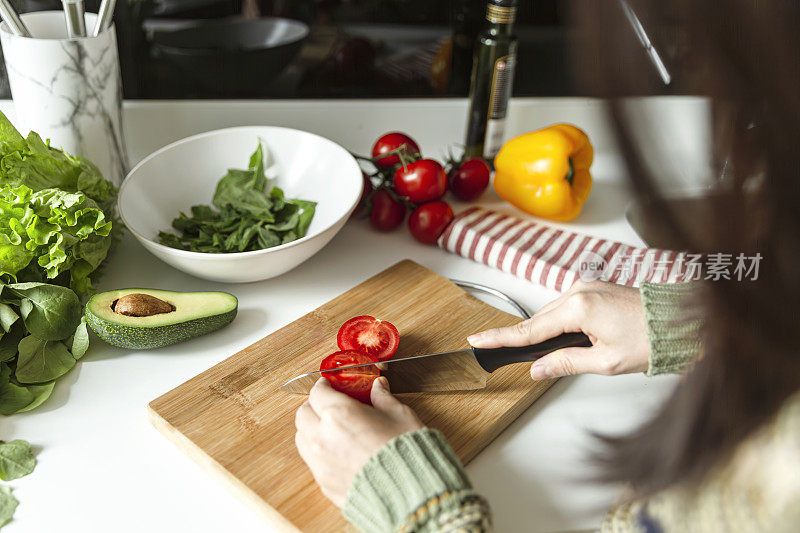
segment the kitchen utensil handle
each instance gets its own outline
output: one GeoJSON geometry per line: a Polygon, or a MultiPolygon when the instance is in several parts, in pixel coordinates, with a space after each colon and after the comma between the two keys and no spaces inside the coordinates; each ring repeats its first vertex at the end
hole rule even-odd
{"type": "Polygon", "coordinates": [[[10,29],[12,33],[18,36],[31,38],[31,34],[25,24],[24,24],[14,8],[8,0],[0,0],[0,14],[10,29]]]}
{"type": "Polygon", "coordinates": [[[109,28],[111,25],[116,3],[116,0],[102,0],[99,9],[92,35],[96,37],[109,28]]]}
{"type": "Polygon", "coordinates": [[[589,347],[593,344],[585,333],[565,333],[558,336],[536,344],[519,347],[505,347],[488,349],[472,348],[477,360],[483,369],[490,373],[506,365],[523,362],[532,362],[554,351],[569,347],[589,347]]]}
{"type": "Polygon", "coordinates": [[[62,0],[63,7],[68,36],[71,39],[86,37],[85,12],[83,0],[62,0]]]}

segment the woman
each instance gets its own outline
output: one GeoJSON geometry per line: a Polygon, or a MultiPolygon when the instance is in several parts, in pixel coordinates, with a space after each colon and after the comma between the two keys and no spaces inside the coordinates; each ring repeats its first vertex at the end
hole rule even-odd
{"type": "MultiPolygon", "coordinates": [[[[599,456],[607,482],[625,482],[631,489],[625,500],[607,514],[600,525],[602,531],[693,532],[787,532],[800,530],[800,335],[797,324],[800,295],[800,185],[800,54],[797,2],[692,1],[656,2],[657,13],[630,2],[655,34],[663,28],[651,22],[666,15],[684,50],[675,50],[673,71],[682,66],[685,79],[703,87],[714,103],[716,165],[724,201],[708,202],[711,223],[698,227],[664,202],[636,145],[624,107],[613,99],[609,107],[636,193],[653,203],[653,210],[683,249],[702,252],[764,257],[755,281],[730,279],[679,285],[644,284],[639,291],[599,282],[577,284],[530,319],[512,327],[478,333],[467,340],[477,347],[493,347],[534,343],[567,331],[582,331],[591,337],[594,346],[556,351],[531,366],[533,379],[582,373],[685,372],[684,379],[654,417],[629,436],[603,439],[606,451],[599,456]]],[[[458,460],[440,433],[423,427],[413,412],[392,396],[384,379],[374,381],[371,408],[334,391],[322,379],[296,415],[298,449],[323,491],[359,529],[369,532],[410,531],[486,531],[492,527],[489,504],[472,488],[458,460]]],[[[634,82],[641,83],[647,65],[635,65],[645,54],[630,45],[616,2],[580,2],[575,14],[589,49],[603,52],[589,76],[604,96],[623,94],[631,87],[628,72],[637,72],[634,82]],[[618,65],[604,64],[604,57],[620,58],[618,65]]]]}

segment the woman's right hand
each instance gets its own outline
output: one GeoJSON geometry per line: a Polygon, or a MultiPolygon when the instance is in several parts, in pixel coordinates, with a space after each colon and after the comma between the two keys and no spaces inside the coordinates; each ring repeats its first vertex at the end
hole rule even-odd
{"type": "Polygon", "coordinates": [[[505,346],[521,346],[538,343],[566,332],[583,332],[591,339],[593,346],[586,348],[567,348],[555,351],[534,362],[531,368],[531,376],[536,380],[563,376],[587,373],[610,375],[647,371],[649,364],[650,346],[647,334],[642,303],[638,289],[600,281],[586,282],[578,281],[564,294],[544,307],[531,318],[509,327],[493,329],[474,334],[467,339],[472,346],[479,348],[493,348],[505,346]]]}

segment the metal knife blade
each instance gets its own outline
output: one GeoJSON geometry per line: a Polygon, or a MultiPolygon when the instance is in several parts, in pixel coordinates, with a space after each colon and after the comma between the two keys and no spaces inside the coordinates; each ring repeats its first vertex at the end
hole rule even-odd
{"type": "MultiPolygon", "coordinates": [[[[532,345],[491,348],[470,348],[461,350],[391,359],[377,364],[389,382],[391,390],[396,393],[471,390],[485,387],[488,375],[499,368],[515,363],[532,362],[556,350],[571,347],[592,347],[592,342],[586,334],[579,332],[568,332],[532,345]]],[[[306,394],[310,391],[316,381],[326,372],[335,372],[375,364],[374,362],[303,374],[282,385],[282,390],[293,393],[306,394]]]]}
{"type": "MultiPolygon", "coordinates": [[[[478,362],[472,348],[432,354],[417,355],[393,359],[379,363],[381,375],[387,378],[393,393],[454,391],[479,389],[485,387],[489,373],[483,369],[478,362]]],[[[369,366],[369,363],[342,367],[332,370],[310,372],[291,379],[282,386],[280,390],[297,394],[308,394],[315,383],[326,372],[336,372],[362,366],[369,366]]]]}

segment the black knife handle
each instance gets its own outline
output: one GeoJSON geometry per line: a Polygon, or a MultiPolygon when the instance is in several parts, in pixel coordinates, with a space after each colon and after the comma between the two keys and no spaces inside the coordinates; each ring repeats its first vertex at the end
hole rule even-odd
{"type": "Polygon", "coordinates": [[[554,351],[569,347],[589,347],[593,345],[585,333],[565,333],[558,336],[533,345],[518,347],[506,347],[487,349],[473,348],[474,355],[483,369],[490,373],[506,365],[523,362],[532,362],[554,351]]]}

